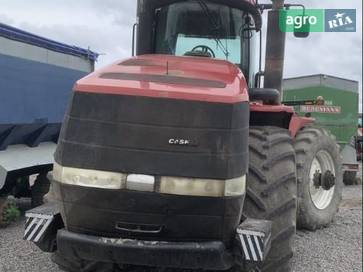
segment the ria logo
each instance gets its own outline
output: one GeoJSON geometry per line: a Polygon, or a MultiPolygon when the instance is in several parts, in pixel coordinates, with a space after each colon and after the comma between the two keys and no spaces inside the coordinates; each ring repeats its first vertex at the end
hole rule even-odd
{"type": "Polygon", "coordinates": [[[356,10],[354,9],[329,9],[325,10],[325,31],[328,32],[355,32],[356,30],[356,10]]]}
{"type": "Polygon", "coordinates": [[[335,18],[337,19],[328,21],[329,25],[329,28],[335,28],[348,25],[353,24],[353,23],[352,19],[348,16],[345,16],[344,17],[345,13],[337,13],[335,16],[335,18]]]}

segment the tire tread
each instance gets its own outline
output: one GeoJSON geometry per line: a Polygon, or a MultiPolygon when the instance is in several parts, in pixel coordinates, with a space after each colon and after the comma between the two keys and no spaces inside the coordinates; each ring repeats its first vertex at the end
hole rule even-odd
{"type": "Polygon", "coordinates": [[[248,184],[247,195],[245,203],[244,216],[248,217],[264,219],[273,221],[272,236],[272,246],[268,257],[262,269],[263,272],[286,272],[290,271],[289,264],[291,257],[293,256],[292,243],[296,228],[296,175],[295,154],[293,146],[292,138],[287,130],[275,127],[250,127],[250,162],[248,184]],[[261,156],[261,146],[263,149],[265,156],[261,156]]]}
{"type": "MultiPolygon", "coordinates": [[[[310,201],[310,196],[306,194],[304,186],[308,186],[306,178],[308,169],[308,161],[311,156],[310,152],[315,144],[323,141],[330,144],[331,147],[329,151],[336,155],[337,163],[341,165],[340,147],[336,142],[335,137],[329,132],[322,128],[308,126],[300,131],[297,135],[294,141],[294,147],[296,155],[297,176],[298,184],[298,203],[297,224],[298,228],[310,230],[312,231],[329,226],[332,220],[326,221],[320,220],[311,216],[311,212],[305,202],[310,201]]],[[[337,196],[336,202],[340,204],[342,197],[341,192],[339,192],[337,196]]],[[[337,174],[338,186],[340,186],[340,169],[336,169],[339,173],[337,174]]],[[[338,204],[332,213],[337,213],[339,208],[338,204]]]]}

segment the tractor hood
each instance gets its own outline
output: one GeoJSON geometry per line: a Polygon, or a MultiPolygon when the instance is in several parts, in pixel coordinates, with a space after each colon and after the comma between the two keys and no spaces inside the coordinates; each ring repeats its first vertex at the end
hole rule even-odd
{"type": "Polygon", "coordinates": [[[160,241],[223,241],[229,245],[240,221],[244,195],[226,195],[225,191],[218,196],[211,196],[210,192],[228,182],[245,180],[248,169],[248,140],[250,115],[246,82],[240,70],[229,62],[204,58],[143,55],[111,65],[79,81],[76,85],[69,108],[64,120],[55,156],[56,165],[55,186],[62,203],[61,207],[66,229],[73,232],[89,233],[104,237],[160,241]],[[149,177],[155,181],[152,189],[117,186],[127,176],[149,177]],[[121,227],[120,222],[150,226],[162,226],[161,232],[133,233],[121,227]],[[164,185],[174,191],[163,191],[164,185]]]}
{"type": "Polygon", "coordinates": [[[131,173],[161,176],[169,176],[222,179],[232,179],[246,175],[248,162],[247,155],[247,146],[249,119],[249,107],[246,81],[238,68],[229,62],[199,57],[177,57],[161,55],[145,55],[116,63],[90,75],[77,82],[69,109],[64,120],[55,159],[59,165],[73,168],[90,169],[120,173],[131,173]]]}
{"type": "Polygon", "coordinates": [[[235,103],[248,101],[248,94],[246,81],[242,73],[236,66],[231,63],[226,61],[200,57],[180,57],[165,55],[145,55],[117,62],[105,68],[93,73],[77,82],[74,88],[75,91],[105,94],[125,95],[163,98],[223,103],[235,103]]]}

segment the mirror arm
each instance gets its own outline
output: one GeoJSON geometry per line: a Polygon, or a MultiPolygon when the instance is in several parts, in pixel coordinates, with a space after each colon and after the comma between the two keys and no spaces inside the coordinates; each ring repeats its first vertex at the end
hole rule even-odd
{"type": "Polygon", "coordinates": [[[136,32],[138,24],[139,23],[135,23],[133,26],[132,31],[132,57],[136,56],[135,55],[135,51],[136,39],[136,32]]]}
{"type": "MultiPolygon", "coordinates": [[[[257,4],[257,8],[260,9],[261,13],[263,13],[263,11],[268,10],[272,10],[274,8],[273,5],[274,4],[257,4]]],[[[304,5],[302,4],[284,4],[284,8],[289,9],[292,7],[300,7],[305,10],[306,9],[304,5]]]]}
{"type": "Polygon", "coordinates": [[[302,4],[285,4],[284,7],[288,9],[292,7],[300,7],[305,10],[306,9],[304,5],[302,4]]]}
{"type": "Polygon", "coordinates": [[[255,88],[260,88],[261,86],[261,79],[265,74],[265,72],[260,70],[257,74],[256,72],[255,79],[255,88]]]}

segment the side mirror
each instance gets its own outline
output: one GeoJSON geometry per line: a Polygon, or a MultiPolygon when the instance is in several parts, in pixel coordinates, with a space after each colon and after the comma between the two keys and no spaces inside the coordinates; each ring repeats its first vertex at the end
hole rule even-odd
{"type": "Polygon", "coordinates": [[[305,6],[303,9],[302,15],[296,18],[294,24],[294,36],[297,38],[306,38],[310,35],[310,31],[311,27],[309,16],[306,15],[305,6]]]}
{"type": "Polygon", "coordinates": [[[294,36],[297,38],[305,38],[309,37],[310,33],[311,32],[294,32],[294,36]]]}
{"type": "Polygon", "coordinates": [[[280,30],[284,32],[293,32],[295,37],[300,38],[305,38],[309,36],[312,24],[316,21],[311,21],[311,17],[308,15],[306,10],[304,6],[300,4],[285,4],[285,9],[280,9],[280,20],[279,18],[280,24],[280,30]],[[289,9],[292,7],[299,7],[303,9],[293,8],[295,9],[289,9]]]}
{"type": "Polygon", "coordinates": [[[295,25],[294,32],[294,36],[297,38],[307,38],[310,34],[310,24],[311,23],[307,22],[306,23],[298,28],[297,29],[295,25]]]}

